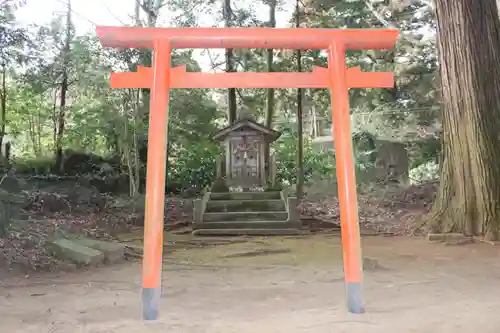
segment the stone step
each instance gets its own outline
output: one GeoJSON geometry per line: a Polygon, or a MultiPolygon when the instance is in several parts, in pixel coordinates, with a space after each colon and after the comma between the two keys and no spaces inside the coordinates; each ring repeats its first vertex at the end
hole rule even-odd
{"type": "Polygon", "coordinates": [[[234,192],[216,193],[212,192],[210,195],[210,200],[264,200],[281,199],[281,195],[279,191],[270,191],[266,192],[234,192]]]}
{"type": "Polygon", "coordinates": [[[286,211],[284,202],[280,199],[272,199],[268,200],[209,200],[206,204],[206,208],[205,212],[240,212],[263,211],[286,211]]]}
{"type": "Polygon", "coordinates": [[[285,221],[288,217],[288,213],[285,211],[256,211],[252,212],[228,212],[206,213],[203,214],[203,222],[213,222],[236,221],[285,221]]]}
{"type": "Polygon", "coordinates": [[[62,239],[57,239],[48,244],[49,249],[53,252],[54,255],[60,259],[69,260],[77,264],[84,265],[97,265],[104,262],[104,253],[98,250],[96,250],[67,239],[61,238],[62,239]]]}
{"type": "Polygon", "coordinates": [[[195,230],[191,233],[195,236],[290,236],[307,234],[307,232],[299,229],[293,228],[286,228],[282,229],[201,229],[195,230]]]}
{"type": "Polygon", "coordinates": [[[124,259],[125,245],[120,243],[103,241],[86,238],[81,237],[73,239],[73,241],[87,247],[103,252],[104,256],[104,260],[109,263],[115,263],[120,261],[124,259]]]}
{"type": "Polygon", "coordinates": [[[204,229],[282,229],[295,228],[300,227],[295,224],[291,222],[287,221],[226,221],[224,222],[208,222],[198,223],[193,225],[193,229],[197,230],[204,229]]]}

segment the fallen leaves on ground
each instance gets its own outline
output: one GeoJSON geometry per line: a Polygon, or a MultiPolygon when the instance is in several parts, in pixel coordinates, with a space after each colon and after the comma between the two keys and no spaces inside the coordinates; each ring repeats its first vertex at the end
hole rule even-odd
{"type": "MultiPolygon", "coordinates": [[[[62,212],[48,213],[43,209],[43,205],[30,205],[29,209],[21,213],[27,217],[20,220],[15,220],[12,224],[8,236],[0,239],[0,268],[18,268],[39,271],[56,270],[67,265],[55,258],[47,248],[46,244],[55,238],[71,234],[76,234],[98,239],[108,240],[113,238],[113,234],[128,232],[136,223],[137,214],[123,209],[108,209],[96,212],[94,205],[87,207],[79,207],[78,211],[66,210],[62,212]]],[[[192,214],[186,199],[167,198],[165,206],[166,222],[166,229],[178,229],[188,224],[192,219],[192,214]]]]}
{"type": "MultiPolygon", "coordinates": [[[[423,218],[428,212],[434,199],[438,184],[439,183],[433,182],[417,186],[411,186],[407,188],[403,188],[394,186],[388,186],[384,189],[361,195],[360,194],[358,199],[359,221],[361,227],[367,229],[371,229],[379,233],[387,235],[418,235],[424,233],[423,218]]],[[[300,207],[302,217],[307,218],[313,217],[317,220],[329,222],[334,225],[340,225],[340,211],[339,202],[337,197],[326,196],[324,197],[315,197],[314,201],[306,199],[302,201],[300,207]]]]}
{"type": "MultiPolygon", "coordinates": [[[[29,211],[23,212],[30,217],[23,220],[15,221],[8,236],[0,239],[0,269],[4,264],[8,267],[18,266],[35,270],[44,270],[59,269],[63,263],[52,256],[45,245],[57,235],[72,234],[78,234],[101,239],[111,239],[113,234],[127,232],[137,224],[137,219],[143,219],[142,213],[137,214],[126,209],[127,205],[98,211],[91,205],[86,209],[45,214],[40,205],[33,205],[29,211]]],[[[422,231],[418,227],[422,218],[428,211],[436,193],[437,183],[430,183],[419,186],[414,186],[404,189],[394,187],[359,196],[359,219],[361,227],[371,229],[383,234],[392,235],[416,235],[422,231]]],[[[317,197],[312,200],[303,200],[300,206],[302,217],[323,221],[325,225],[336,226],[340,225],[340,215],[338,197],[317,197]]],[[[167,198],[165,205],[166,219],[166,229],[174,229],[188,225],[192,220],[192,201],[178,198],[167,198]]]]}

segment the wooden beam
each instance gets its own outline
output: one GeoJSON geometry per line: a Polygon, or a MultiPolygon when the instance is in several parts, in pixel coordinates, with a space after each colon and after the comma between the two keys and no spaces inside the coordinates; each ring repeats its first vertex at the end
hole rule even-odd
{"type": "MultiPolygon", "coordinates": [[[[262,73],[252,72],[218,73],[186,72],[186,66],[178,66],[171,69],[171,75],[170,88],[329,88],[328,68],[315,66],[312,72],[303,72],[299,73],[289,72],[282,72],[262,73]]],[[[362,72],[360,67],[347,68],[347,83],[349,88],[390,88],[394,86],[394,74],[391,72],[362,72]]],[[[150,88],[153,78],[153,70],[149,67],[145,67],[139,66],[137,72],[125,72],[111,73],[110,84],[112,88],[150,88]]]]}
{"type": "Polygon", "coordinates": [[[354,50],[381,49],[393,49],[398,37],[398,30],[392,29],[335,29],[279,28],[153,28],[131,27],[97,26],[96,31],[102,45],[110,47],[143,48],[152,48],[154,40],[163,39],[169,40],[173,48],[216,48],[220,49],[231,48],[300,49],[327,49],[332,42],[342,42],[347,49],[354,50]]]}

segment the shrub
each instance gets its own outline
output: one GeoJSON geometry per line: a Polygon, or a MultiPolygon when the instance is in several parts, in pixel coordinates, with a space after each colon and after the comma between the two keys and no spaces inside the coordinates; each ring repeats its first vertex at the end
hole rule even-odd
{"type": "Polygon", "coordinates": [[[416,184],[435,180],[439,180],[439,165],[433,161],[431,161],[420,165],[410,170],[409,173],[410,180],[412,184],[416,184]]]}
{"type": "Polygon", "coordinates": [[[222,178],[217,178],[213,184],[212,185],[210,191],[216,193],[225,193],[229,192],[229,188],[226,184],[225,180],[222,178]]]}
{"type": "Polygon", "coordinates": [[[204,142],[183,146],[177,147],[170,149],[167,170],[168,170],[167,179],[167,185],[176,183],[180,191],[184,191],[190,189],[196,189],[200,191],[204,188],[211,185],[214,181],[216,177],[216,158],[221,155],[220,148],[214,143],[210,142],[202,143],[204,142]]]}
{"type": "Polygon", "coordinates": [[[265,188],[265,190],[266,192],[281,191],[283,190],[283,185],[280,183],[278,182],[274,184],[268,183],[267,184],[265,188]]]}
{"type": "Polygon", "coordinates": [[[21,158],[13,160],[13,168],[16,173],[23,174],[28,174],[45,175],[50,174],[54,164],[54,158],[51,156],[43,156],[45,157],[31,158],[21,158]]]}

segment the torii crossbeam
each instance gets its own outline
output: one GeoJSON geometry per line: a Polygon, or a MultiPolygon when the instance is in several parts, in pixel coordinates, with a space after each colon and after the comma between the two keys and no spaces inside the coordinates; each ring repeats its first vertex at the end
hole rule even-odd
{"type": "MultiPolygon", "coordinates": [[[[328,69],[326,68],[315,66],[312,73],[303,72],[299,73],[293,72],[281,72],[263,73],[251,72],[229,73],[206,73],[186,72],[186,65],[171,68],[170,73],[170,88],[327,88],[330,86],[329,82],[328,69]]],[[[359,67],[347,68],[347,84],[349,88],[389,88],[394,86],[394,74],[390,72],[361,72],[359,67]]],[[[137,72],[125,72],[111,73],[110,83],[112,88],[152,88],[154,71],[149,67],[138,66],[137,72]]]]}
{"type": "Polygon", "coordinates": [[[346,68],[345,50],[393,49],[399,32],[391,29],[372,29],[368,30],[350,29],[338,30],[328,29],[220,28],[163,28],[109,27],[99,26],[96,31],[104,47],[153,48],[153,64],[151,68],[141,67],[134,73],[111,73],[111,84],[112,88],[151,88],[149,123],[143,270],[143,318],[147,320],[157,319],[159,312],[163,242],[163,229],[165,190],[165,167],[167,140],[169,89],[174,88],[329,88],[331,92],[331,102],[340,208],[341,231],[348,310],[353,313],[364,313],[364,300],[362,292],[362,264],[355,175],[351,135],[348,88],[388,88],[394,85],[393,73],[364,73],[358,68],[346,68]],[[312,73],[187,73],[184,66],[171,68],[171,52],[173,48],[226,48],[311,49],[328,50],[328,68],[315,67],[312,73]]]}

